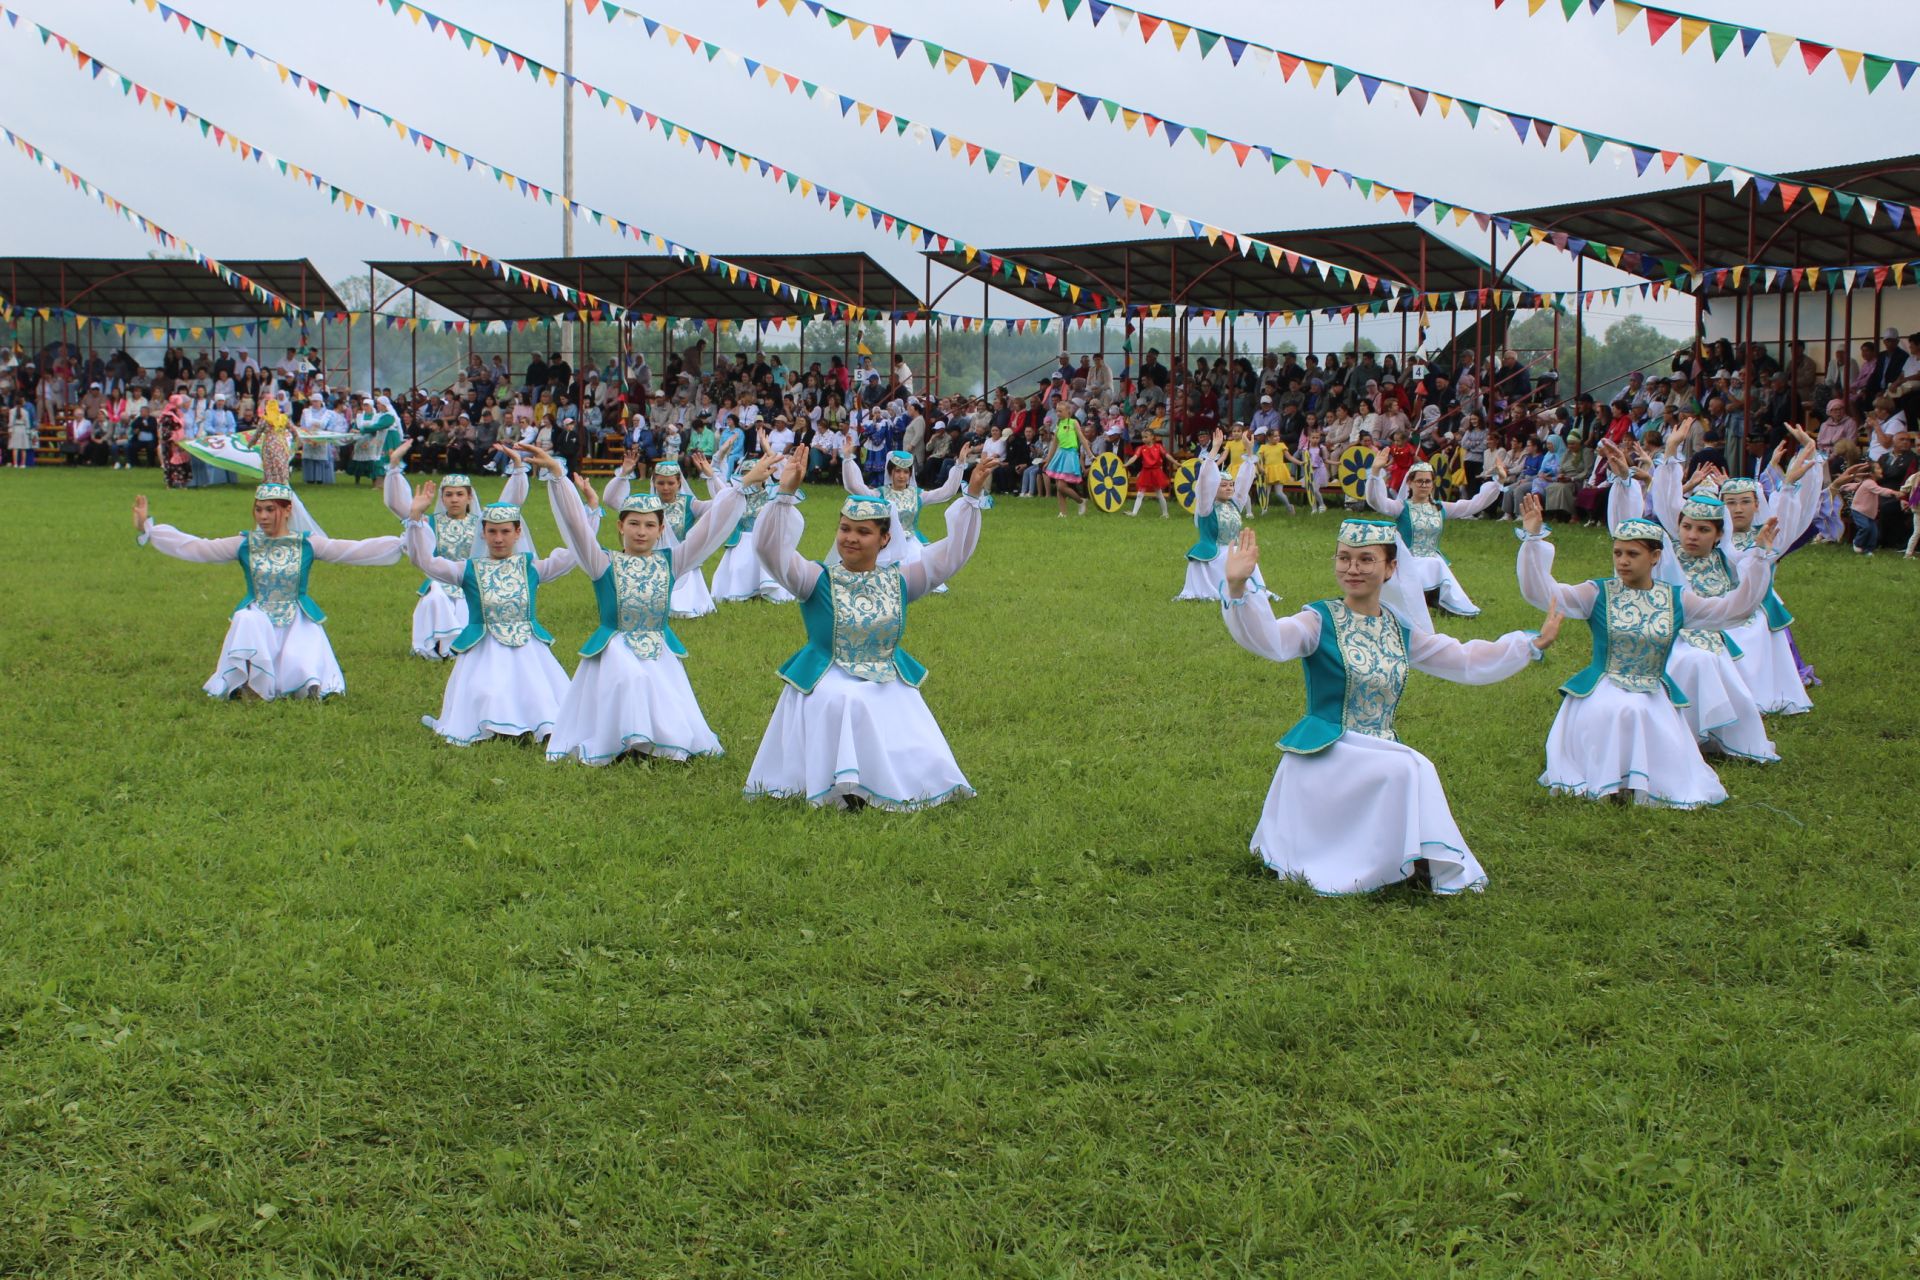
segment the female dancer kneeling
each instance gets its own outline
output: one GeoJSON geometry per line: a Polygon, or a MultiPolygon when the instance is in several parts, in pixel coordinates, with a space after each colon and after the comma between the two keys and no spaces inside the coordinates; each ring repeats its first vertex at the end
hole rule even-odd
{"type": "Polygon", "coordinates": [[[1564,696],[1546,742],[1547,764],[1539,783],[1559,793],[1597,800],[1614,796],[1646,804],[1688,808],[1721,803],[1728,795],[1701,755],[1693,732],[1677,709],[1686,699],[1667,671],[1670,652],[1684,627],[1723,631],[1749,615],[1769,588],[1776,526],[1771,521],[1756,538],[1756,549],[1736,563],[1739,585],[1728,594],[1710,598],[1654,578],[1665,540],[1660,524],[1643,518],[1626,519],[1612,529],[1614,576],[1567,586],[1553,581],[1553,557],[1539,495],[1530,494],[1522,501],[1518,578],[1523,597],[1537,608],[1556,607],[1568,616],[1589,620],[1592,633],[1592,663],[1560,687],[1564,696]]]}
{"type": "MultiPolygon", "coordinates": [[[[677,461],[662,461],[653,468],[652,491],[662,500],[665,523],[661,544],[669,549],[677,547],[693,524],[705,511],[710,502],[695,498],[685,487],[681,466],[677,461]]],[[[672,617],[687,619],[713,614],[715,606],[702,572],[695,571],[677,579],[672,594],[672,617]]],[[[604,506],[618,510],[627,496],[638,455],[630,449],[604,491],[604,506]]],[[[696,453],[691,456],[692,464],[707,477],[710,496],[717,483],[712,463],[696,453]]]]}
{"type": "Polygon", "coordinates": [[[1409,668],[1462,684],[1495,684],[1538,660],[1557,637],[1561,614],[1550,608],[1537,636],[1515,631],[1496,640],[1467,642],[1414,628],[1383,603],[1382,587],[1397,572],[1395,527],[1390,522],[1347,519],[1339,530],[1334,567],[1343,597],[1318,601],[1287,620],[1276,619],[1263,594],[1247,590],[1257,571],[1258,552],[1254,533],[1242,532],[1227,557],[1222,608],[1228,631],[1244,649],[1277,662],[1302,661],[1308,712],[1277,744],[1284,753],[1249,847],[1283,877],[1300,877],[1321,894],[1365,892],[1421,874],[1439,894],[1484,889],[1487,877],[1460,832],[1432,763],[1395,737],[1394,720],[1409,668]]]}
{"type": "MultiPolygon", "coordinates": [[[[879,495],[865,483],[858,466],[850,455],[842,461],[842,483],[849,494],[866,497],[884,497],[894,514],[887,542],[877,563],[910,565],[919,561],[929,540],[917,525],[926,505],[947,503],[959,493],[972,452],[971,444],[962,447],[945,482],[934,490],[921,490],[914,481],[913,454],[903,451],[893,451],[887,456],[887,486],[879,495]]],[[[830,554],[827,564],[837,563],[837,557],[830,554]]],[[[934,593],[947,593],[943,583],[934,593]]]]}
{"type": "MultiPolygon", "coordinates": [[[[1436,479],[1431,463],[1417,462],[1409,469],[1401,495],[1389,495],[1386,479],[1387,458],[1383,450],[1370,473],[1365,492],[1367,503],[1397,525],[1399,573],[1406,576],[1408,585],[1424,595],[1428,608],[1437,607],[1454,616],[1472,618],[1481,612],[1463,590],[1440,546],[1447,521],[1471,518],[1494,504],[1508,479],[1504,469],[1498,469],[1498,479],[1488,479],[1473,498],[1450,502],[1434,502],[1436,479]]],[[[1424,617],[1416,625],[1430,630],[1430,620],[1424,617]]]]}
{"type": "Polygon", "coordinates": [[[447,683],[439,717],[422,717],[422,722],[452,745],[468,746],[489,736],[528,737],[537,742],[548,738],[568,683],[566,673],[548,650],[554,639],[537,619],[538,586],[564,576],[578,565],[572,552],[562,547],[543,559],[518,549],[523,518],[520,507],[496,502],[481,509],[484,555],[456,561],[433,554],[435,533],[424,517],[436,502],[436,486],[430,481],[420,484],[410,508],[403,541],[409,560],[435,582],[459,585],[466,599],[469,622],[452,644],[456,658],[447,683]]]}
{"type": "Polygon", "coordinates": [[[291,531],[295,503],[291,489],[282,483],[257,486],[252,511],[257,527],[229,538],[202,539],[150,520],[146,496],[134,500],[133,517],[138,541],[176,559],[200,563],[239,562],[248,593],[234,609],[216,670],[202,688],[210,697],[227,698],[245,694],[267,701],[281,697],[324,697],[345,692],[345,681],[322,626],[325,616],[307,592],[312,561],[374,566],[396,564],[402,551],[399,537],[349,540],[291,531]]]}
{"type": "MultiPolygon", "coordinates": [[[[1217,428],[1194,481],[1194,521],[1199,539],[1187,552],[1187,569],[1183,589],[1174,599],[1216,601],[1220,598],[1228,547],[1235,545],[1251,495],[1255,457],[1250,449],[1243,454],[1236,473],[1225,476],[1220,469],[1225,435],[1217,428]]],[[[1255,569],[1254,589],[1264,592],[1266,588],[1255,569]]]]}
{"type": "Polygon", "coordinates": [[[799,599],[808,642],[780,668],[783,688],[747,779],[746,795],[804,798],[811,804],[911,810],[974,794],[918,690],[926,670],[899,646],[906,629],[909,604],[963,568],[977,544],[981,511],[992,502],[983,496],[997,459],[984,459],[972,469],[966,493],[949,513],[947,537],[927,548],[918,564],[880,564],[892,527],[892,507],[877,497],[848,496],[841,510],[836,546],[841,558],[837,566],[806,561],[796,550],[804,524],[795,505],[806,456],[798,453],[785,461],[778,498],[762,513],[754,534],[761,558],[773,575],[799,599]]]}
{"type": "MultiPolygon", "coordinates": [[[[663,503],[656,494],[633,495],[622,502],[618,517],[619,549],[608,553],[597,543],[596,521],[582,501],[592,493],[584,477],[575,477],[580,493],[565,483],[565,468],[543,449],[522,446],[533,463],[550,471],[549,496],[565,544],[592,582],[600,624],[580,651],[582,660],[561,701],[547,745],[548,760],[575,759],[598,766],[628,756],[651,756],[675,760],[722,753],[722,747],[703,717],[680,660],[685,650],[668,621],[672,585],[713,553],[739,519],[746,500],[740,487],[727,486],[692,526],[677,549],[660,546],[664,523],[663,503]]],[[[761,458],[735,484],[756,488],[772,469],[772,458],[761,458]]]]}
{"type": "MultiPolygon", "coordinates": [[[[465,598],[459,586],[435,582],[429,578],[421,580],[411,626],[411,653],[424,659],[437,660],[453,657],[452,642],[465,630],[469,622],[465,598]]],[[[474,484],[468,475],[457,473],[446,475],[439,484],[436,508],[426,519],[434,536],[433,555],[453,561],[465,561],[480,538],[481,522],[474,484]]],[[[383,483],[383,502],[402,523],[410,517],[412,495],[405,478],[404,459],[413,442],[404,441],[390,453],[383,483]]],[[[524,464],[512,469],[499,501],[517,507],[524,502],[531,472],[524,464]]],[[[493,446],[511,465],[519,461],[507,445],[493,446]]],[[[524,533],[518,550],[532,552],[533,546],[524,533]]]]}
{"type": "MultiPolygon", "coordinates": [[[[773,498],[778,482],[768,479],[745,486],[743,511],[725,541],[725,552],[713,575],[711,593],[716,603],[742,602],[759,599],[778,604],[792,603],[793,599],[768,573],[760,561],[751,535],[760,512],[773,498]]],[[[780,458],[766,453],[765,433],[763,429],[760,434],[760,457],[771,459],[762,476],[769,474],[780,458]]],[[[740,472],[730,477],[733,483],[740,484],[740,472]]]]}

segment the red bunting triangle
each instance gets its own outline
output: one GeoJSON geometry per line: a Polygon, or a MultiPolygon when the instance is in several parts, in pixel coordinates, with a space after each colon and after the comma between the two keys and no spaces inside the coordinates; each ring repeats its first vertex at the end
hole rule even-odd
{"type": "Polygon", "coordinates": [[[1677,14],[1656,9],[1648,8],[1645,13],[1651,44],[1657,44],[1678,19],[1677,14]]]}
{"type": "Polygon", "coordinates": [[[1831,51],[1831,47],[1801,39],[1799,42],[1802,55],[1807,71],[1811,74],[1831,51]]]}
{"type": "Polygon", "coordinates": [[[1144,42],[1149,42],[1161,24],[1164,19],[1139,12],[1137,20],[1144,42]]]}

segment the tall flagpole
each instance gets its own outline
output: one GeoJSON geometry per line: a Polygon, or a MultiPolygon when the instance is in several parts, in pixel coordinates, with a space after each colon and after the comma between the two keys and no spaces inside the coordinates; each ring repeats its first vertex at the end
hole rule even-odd
{"type": "MultiPolygon", "coordinates": [[[[574,257],[574,216],[572,210],[574,195],[574,0],[563,2],[564,20],[563,147],[562,169],[564,202],[561,208],[562,224],[562,257],[574,257]]],[[[574,362],[578,344],[575,325],[563,321],[560,327],[561,349],[570,363],[574,362]]],[[[584,369],[578,375],[584,378],[584,369]]]]}

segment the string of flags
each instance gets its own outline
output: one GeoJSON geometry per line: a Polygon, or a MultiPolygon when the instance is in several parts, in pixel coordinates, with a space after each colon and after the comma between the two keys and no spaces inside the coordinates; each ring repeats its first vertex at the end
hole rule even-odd
{"type": "MultiPolygon", "coordinates": [[[[1715,63],[1736,48],[1742,58],[1750,57],[1763,40],[1776,68],[1783,66],[1797,53],[1796,61],[1811,76],[1823,65],[1839,65],[1848,83],[1862,84],[1870,95],[1894,72],[1898,88],[1907,89],[1917,66],[1915,61],[1829,45],[1798,36],[1623,0],[1558,0],[1555,6],[1569,24],[1582,10],[1592,16],[1611,4],[1617,35],[1625,36],[1642,16],[1649,46],[1658,46],[1670,31],[1678,30],[1677,43],[1682,55],[1695,49],[1703,37],[1715,63]]],[[[1527,16],[1536,16],[1546,5],[1546,0],[1527,0],[1527,16]]],[[[1493,0],[1495,10],[1502,8],[1507,0],[1493,0]]]]}
{"type": "MultiPolygon", "coordinates": [[[[1163,138],[1170,148],[1185,140],[1211,155],[1228,157],[1243,169],[1250,161],[1277,174],[1293,174],[1327,187],[1335,180],[1375,203],[1391,203],[1415,221],[1431,213],[1434,225],[1461,227],[1471,220],[1484,232],[1493,224],[1503,237],[1530,239],[1532,227],[1472,207],[1278,149],[1158,116],[1142,108],[1041,78],[1009,65],[976,56],[806,0],[777,0],[789,17],[802,11],[847,34],[856,47],[876,52],[891,51],[898,62],[915,48],[925,56],[927,70],[964,77],[983,89],[995,82],[1016,101],[1036,102],[1069,119],[1076,107],[1083,122],[1112,124],[1144,138],[1163,138]]],[[[1784,212],[1804,197],[1825,213],[1831,206],[1841,218],[1856,215],[1869,226],[1881,214],[1891,226],[1920,225],[1911,206],[1841,189],[1788,182],[1781,178],[1675,150],[1660,149],[1530,118],[1520,140],[1555,138],[1562,152],[1578,141],[1590,164],[1608,155],[1631,159],[1640,175],[1658,159],[1666,172],[1678,166],[1689,179],[1704,169],[1710,181],[1728,180],[1738,192],[1750,181],[1762,204],[1778,197],[1784,212]]],[[[1577,251],[1549,236],[1555,247],[1651,277],[1664,278],[1681,269],[1681,263],[1598,241],[1581,241],[1577,251]]],[[[684,43],[696,59],[716,48],[656,21],[637,8],[596,0],[587,8],[641,22],[650,36],[666,35],[669,43],[684,43]]],[[[1498,110],[1436,94],[1437,107],[1444,116],[1456,105],[1471,116],[1498,110]]],[[[887,117],[880,108],[841,97],[843,117],[851,104],[863,123],[887,117]]],[[[755,0],[756,6],[765,9],[769,0],[755,0]]]]}

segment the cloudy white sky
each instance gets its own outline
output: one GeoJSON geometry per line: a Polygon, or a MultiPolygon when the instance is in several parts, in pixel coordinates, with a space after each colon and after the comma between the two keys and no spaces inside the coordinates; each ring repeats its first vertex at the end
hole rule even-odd
{"type": "MultiPolygon", "coordinates": [[[[1701,45],[1681,57],[1677,30],[1649,50],[1643,25],[1616,36],[1611,8],[1563,22],[1555,2],[1528,19],[1524,0],[1287,0],[1159,0],[1167,16],[1490,104],[1773,172],[1920,151],[1920,82],[1903,92],[1892,77],[1871,97],[1830,64],[1811,76],[1764,53],[1714,64],[1701,45]]],[[[1176,119],[1478,208],[1501,209],[1643,189],[1674,180],[1634,176],[1631,164],[1516,143],[1508,126],[1418,116],[1394,94],[1367,106],[1356,86],[1340,97],[1218,49],[1205,61],[1108,20],[1099,29],[1028,0],[845,0],[848,12],[1176,119]]],[[[899,61],[820,22],[746,0],[647,0],[649,15],[837,90],[1108,188],[1234,229],[1256,231],[1381,220],[1388,208],[1349,192],[1132,133],[931,71],[917,48],[899,61]]],[[[841,117],[828,91],[813,103],[646,37],[637,23],[579,17],[577,73],[654,111],[925,224],[988,246],[1126,238],[1140,229],[1116,213],[1020,187],[841,117]]],[[[431,256],[425,242],[343,215],[307,189],[247,163],[87,77],[24,29],[0,32],[0,120],[205,251],[226,258],[309,255],[336,278],[369,259],[431,256]]],[[[500,258],[558,254],[560,215],[283,86],[266,70],[165,30],[139,0],[4,0],[122,70],[283,157],[500,258]]],[[[391,15],[383,0],[186,0],[190,15],[455,145],[543,184],[559,185],[561,95],[391,15]]],[[[595,105],[576,111],[576,198],[714,253],[866,249],[914,285],[924,278],[918,255],[894,239],[676,145],[595,105]]],[[[10,150],[0,157],[0,254],[142,255],[151,245],[135,231],[10,150]]],[[[1884,0],[1696,0],[1713,15],[1899,57],[1920,58],[1920,5],[1884,0]]],[[[563,12],[561,0],[440,0],[435,11],[558,66],[563,12]]],[[[1536,247],[1518,269],[1535,288],[1570,287],[1571,259],[1536,247]]],[[[634,245],[582,224],[576,253],[628,252],[634,245]]],[[[946,298],[943,308],[978,313],[981,291],[969,285],[946,298]]],[[[1027,313],[997,298],[996,315],[1027,313]]],[[[1460,242],[1484,254],[1484,234],[1460,242]]]]}

